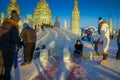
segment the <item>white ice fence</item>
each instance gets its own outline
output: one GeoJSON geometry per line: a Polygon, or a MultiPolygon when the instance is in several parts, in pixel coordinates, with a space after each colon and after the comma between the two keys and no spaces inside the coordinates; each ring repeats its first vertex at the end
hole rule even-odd
{"type": "Polygon", "coordinates": [[[63,28],[63,31],[65,31],[70,38],[75,39],[77,40],[79,37],[79,36],[74,34],[69,30],[65,30],[63,28]]]}
{"type": "Polygon", "coordinates": [[[62,31],[65,36],[66,40],[66,42],[65,46],[63,50],[63,59],[66,63],[66,61],[70,61],[71,59],[70,51],[69,51],[71,40],[68,35],[64,32],[62,31]]]}
{"type": "Polygon", "coordinates": [[[94,47],[91,43],[83,41],[82,40],[83,44],[83,55],[84,59],[88,59],[93,60],[95,57],[95,52],[94,47]]]}
{"type": "MultiPolygon", "coordinates": [[[[34,54],[38,52],[40,56],[38,57],[40,58],[33,59],[33,64],[34,62],[35,66],[37,69],[38,74],[40,74],[42,72],[44,71],[41,71],[39,67],[40,67],[40,62],[45,63],[45,64],[49,62],[48,61],[50,54],[52,54],[52,52],[50,53],[49,51],[52,49],[54,49],[55,43],[56,39],[57,41],[58,36],[57,32],[52,30],[55,34],[55,39],[50,42],[45,49],[42,50],[34,51],[34,54]]],[[[50,30],[49,35],[51,35],[50,32],[51,32],[50,30]]],[[[45,39],[45,38],[44,37],[44,39],[45,39]]]]}
{"type": "MultiPolygon", "coordinates": [[[[46,35],[43,35],[45,36],[39,39],[38,40],[36,44],[38,46],[35,48],[42,46],[40,45],[46,44],[44,43],[48,41],[48,36],[51,36],[51,30],[55,35],[55,39],[50,42],[47,46],[46,49],[42,50],[40,50],[34,51],[34,55],[36,55],[36,53],[39,54],[37,53],[41,53],[41,54],[43,57],[42,53],[47,53],[46,52],[48,53],[51,48],[54,48],[55,42],[56,38],[57,40],[58,34],[56,33],[57,32],[50,29],[48,29],[46,33],[46,35]]],[[[45,33],[44,32],[44,34],[45,34],[45,33]]],[[[45,55],[46,55],[47,54],[45,54],[45,55]]],[[[49,56],[49,55],[48,54],[48,56],[49,56]]]]}
{"type": "Polygon", "coordinates": [[[40,27],[39,29],[36,33],[36,34],[38,37],[40,33],[41,35],[42,29],[40,27]]]}
{"type": "Polygon", "coordinates": [[[56,41],[58,38],[58,33],[55,31],[54,30],[55,36],[54,40],[53,40],[47,45],[46,49],[43,50],[40,54],[40,62],[41,60],[48,61],[48,59],[49,57],[54,55],[54,49],[56,41]]]}
{"type": "MultiPolygon", "coordinates": [[[[45,30],[48,32],[44,32],[43,30],[44,34],[43,37],[37,40],[36,45],[37,46],[43,45],[47,40],[47,38],[50,33],[51,32],[47,29],[45,30]]],[[[41,35],[41,34],[40,33],[40,35],[41,35]]],[[[39,35],[38,36],[39,38],[39,35]]]]}

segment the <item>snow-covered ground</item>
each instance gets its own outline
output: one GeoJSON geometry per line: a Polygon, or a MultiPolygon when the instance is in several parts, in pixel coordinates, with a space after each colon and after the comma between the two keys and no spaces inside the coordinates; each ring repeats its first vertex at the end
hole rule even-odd
{"type": "Polygon", "coordinates": [[[120,80],[120,66],[119,68],[120,64],[120,60],[116,60],[115,57],[116,59],[117,48],[117,44],[115,39],[113,40],[111,40],[110,43],[109,52],[108,59],[108,63],[105,65],[99,65],[98,63],[101,58],[103,58],[101,56],[99,57],[100,59],[96,60],[84,60],[81,64],[86,70],[88,78],[88,80],[120,80]]]}
{"type": "MultiPolygon", "coordinates": [[[[87,59],[81,58],[83,59],[77,59],[80,60],[79,63],[74,63],[71,57],[71,60],[64,60],[63,51],[64,48],[66,44],[66,34],[70,39],[71,41],[69,45],[70,45],[69,50],[71,55],[73,53],[74,49],[74,45],[76,41],[79,37],[67,31],[59,30],[55,31],[58,33],[58,38],[59,39],[55,40],[55,46],[53,49],[53,57],[49,57],[48,60],[45,60],[48,62],[42,61],[41,62],[39,58],[35,60],[30,64],[25,66],[20,66],[19,64],[19,69],[18,67],[15,71],[13,68],[12,73],[13,78],[14,78],[16,74],[16,79],[14,80],[19,80],[19,76],[20,76],[20,80],[72,80],[74,79],[69,79],[71,78],[72,70],[75,71],[79,72],[80,75],[78,76],[81,78],[75,80],[120,80],[120,60],[116,60],[115,58],[117,50],[117,44],[115,39],[111,40],[110,42],[108,63],[105,65],[101,65],[97,63],[102,59],[102,56],[96,56],[96,59],[87,59]],[[74,70],[72,69],[77,68],[74,70]],[[53,74],[53,75],[50,74],[54,73],[53,74]],[[42,79],[41,77],[42,74],[42,79]],[[75,67],[76,66],[78,67],[75,67]],[[47,79],[48,78],[50,79],[47,79]]],[[[46,37],[44,43],[45,45],[49,45],[50,42],[55,39],[55,33],[53,30],[49,29],[48,28],[49,34],[47,38],[46,37]]],[[[90,43],[86,42],[83,42],[84,46],[84,49],[85,53],[89,53],[89,52],[93,51],[93,48],[90,43]]],[[[47,32],[46,30],[39,35],[38,40],[45,36],[45,35],[47,32]],[[42,35],[44,36],[41,36],[42,35]]],[[[39,42],[37,46],[41,46],[41,44],[39,42]]]]}

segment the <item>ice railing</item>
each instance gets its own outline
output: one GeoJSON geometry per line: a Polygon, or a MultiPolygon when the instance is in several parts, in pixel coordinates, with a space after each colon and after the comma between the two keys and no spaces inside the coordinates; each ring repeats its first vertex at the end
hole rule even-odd
{"type": "Polygon", "coordinates": [[[65,74],[68,74],[66,68],[63,67],[64,63],[66,63],[67,61],[67,63],[71,61],[70,51],[69,51],[71,40],[69,36],[64,32],[66,31],[60,30],[59,29],[60,34],[61,32],[64,37],[66,42],[64,47],[62,51],[63,53],[63,60],[58,67],[60,70],[56,75],[54,79],[55,80],[65,80],[67,75],[65,74]]]}
{"type": "MultiPolygon", "coordinates": [[[[43,62],[45,64],[49,63],[48,62],[49,55],[49,51],[52,47],[53,49],[55,45],[55,41],[56,41],[58,37],[58,33],[54,30],[55,31],[51,30],[52,31],[55,33],[55,37],[47,46],[44,50],[42,50],[34,51],[34,54],[39,53],[41,55],[37,58],[32,60],[34,61],[33,62],[36,68],[39,75],[41,74],[42,71],[44,74],[44,72],[40,67],[43,62]],[[42,62],[42,63],[41,63],[41,62],[42,62]]],[[[46,38],[40,39],[44,41],[44,39],[46,39],[47,41],[48,37],[48,34],[49,34],[50,37],[51,33],[50,35],[51,32],[49,31],[50,29],[47,30],[50,32],[47,34],[46,33],[47,37],[47,38],[46,38]]],[[[53,36],[54,35],[52,35],[52,36],[53,36]]],[[[37,74],[37,73],[36,72],[36,74],[37,74]]],[[[34,77],[34,76],[33,75],[33,77],[34,77]]],[[[32,78],[32,77],[31,76],[31,78],[32,78]]]]}
{"type": "Polygon", "coordinates": [[[42,29],[40,27],[39,29],[36,33],[37,36],[40,36],[38,35],[42,33],[42,29]]]}
{"type": "Polygon", "coordinates": [[[64,36],[65,34],[66,41],[65,48],[64,46],[63,53],[63,60],[66,61],[70,61],[71,60],[70,51],[69,51],[71,40],[69,36],[63,31],[60,32],[63,32],[64,36]]]}
{"type": "MultiPolygon", "coordinates": [[[[47,63],[50,58],[51,57],[55,55],[53,53],[55,52],[51,50],[55,49],[55,45],[58,40],[58,34],[56,30],[54,31],[55,33],[55,39],[51,41],[47,47],[46,48],[46,49],[40,52],[40,60],[38,60],[45,64],[46,63],[47,63]]],[[[64,35],[66,40],[66,43],[63,50],[63,58],[65,62],[69,62],[71,60],[70,57],[69,47],[70,47],[71,40],[67,34],[63,31],[61,30],[57,30],[64,35]]],[[[57,73],[55,79],[56,77],[56,80],[58,79],[57,76],[59,73],[57,73]]],[[[43,72],[42,70],[41,72],[43,72]]]]}
{"type": "MultiPolygon", "coordinates": [[[[51,30],[54,32],[55,36],[55,38],[48,44],[44,50],[35,51],[34,53],[39,52],[40,52],[40,58],[39,56],[40,60],[40,61],[44,61],[47,62],[48,61],[48,57],[51,56],[53,56],[53,50],[55,46],[55,43],[58,38],[58,33],[54,30],[55,31],[51,30]]],[[[47,39],[48,38],[42,38],[41,40],[45,42],[47,39]],[[45,39],[46,39],[46,40],[45,41],[45,39]]],[[[47,33],[50,34],[50,33],[51,32],[47,33]]],[[[47,37],[49,36],[47,35],[46,33],[47,37]]],[[[44,37],[45,37],[45,36],[44,35],[44,37]]],[[[40,42],[40,41],[39,40],[39,42],[40,42]]],[[[43,43],[43,42],[42,41],[42,43],[43,43]]]]}
{"type": "MultiPolygon", "coordinates": [[[[50,33],[48,29],[46,29],[46,34],[45,31],[43,37],[37,40],[36,45],[37,47],[41,45],[42,45],[42,44],[46,42],[44,41],[46,41],[48,36],[50,33]],[[39,45],[39,44],[40,44],[40,45],[39,45]]],[[[39,35],[38,34],[38,36],[39,36],[39,35]]]]}
{"type": "Polygon", "coordinates": [[[73,33],[69,30],[63,29],[62,30],[66,32],[69,37],[70,35],[70,38],[78,38],[80,36],[78,35],[73,33]]]}

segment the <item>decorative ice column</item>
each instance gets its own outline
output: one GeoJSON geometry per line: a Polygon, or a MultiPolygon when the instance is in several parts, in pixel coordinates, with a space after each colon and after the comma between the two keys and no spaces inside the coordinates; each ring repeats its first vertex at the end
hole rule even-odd
{"type": "Polygon", "coordinates": [[[64,20],[64,24],[63,29],[68,29],[67,26],[67,22],[68,21],[64,20]]]}
{"type": "Polygon", "coordinates": [[[57,15],[56,20],[54,24],[54,27],[56,27],[60,28],[60,21],[58,16],[57,15]]]}
{"type": "Polygon", "coordinates": [[[63,55],[64,57],[63,58],[64,62],[70,62],[71,58],[70,59],[71,56],[69,50],[65,48],[63,51],[63,55]]]}
{"type": "Polygon", "coordinates": [[[46,50],[41,50],[40,55],[40,61],[43,62],[48,62],[48,51],[46,50]]]}
{"type": "Polygon", "coordinates": [[[4,13],[2,11],[1,16],[1,25],[3,23],[4,19],[4,13]]]}
{"type": "Polygon", "coordinates": [[[80,13],[78,9],[78,1],[76,0],[74,0],[74,7],[72,13],[71,20],[70,29],[71,27],[71,32],[73,32],[73,33],[81,36],[80,22],[80,14],[78,13],[80,13]]]}

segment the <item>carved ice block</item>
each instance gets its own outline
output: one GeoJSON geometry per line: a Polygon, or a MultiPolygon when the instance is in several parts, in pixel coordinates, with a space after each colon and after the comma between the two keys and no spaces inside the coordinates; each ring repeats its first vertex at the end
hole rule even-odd
{"type": "Polygon", "coordinates": [[[48,60],[48,51],[46,50],[41,50],[40,55],[40,61],[44,61],[47,62],[48,60]]]}
{"type": "Polygon", "coordinates": [[[64,55],[63,56],[64,61],[70,61],[70,51],[69,53],[68,49],[64,49],[63,52],[64,55]]]}
{"type": "Polygon", "coordinates": [[[93,54],[91,50],[89,53],[89,59],[92,60],[93,60],[93,54]]]}

